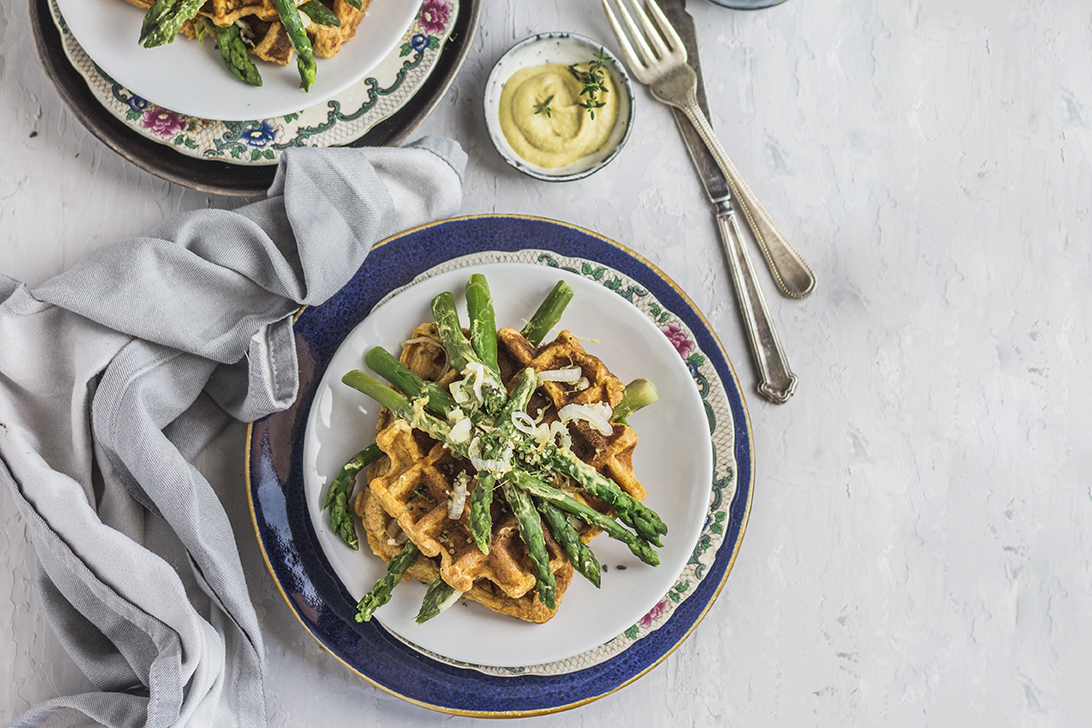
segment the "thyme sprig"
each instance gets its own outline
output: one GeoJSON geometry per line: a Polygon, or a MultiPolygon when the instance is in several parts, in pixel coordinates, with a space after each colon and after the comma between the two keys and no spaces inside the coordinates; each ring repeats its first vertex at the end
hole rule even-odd
{"type": "Polygon", "coordinates": [[[544,101],[540,104],[538,108],[534,113],[536,116],[540,113],[545,113],[548,118],[552,118],[552,111],[549,105],[554,99],[555,95],[551,95],[544,101]]]}
{"type": "Polygon", "coordinates": [[[607,104],[601,98],[597,98],[597,94],[605,95],[609,92],[605,85],[605,76],[607,72],[604,65],[606,59],[605,50],[601,47],[599,52],[593,55],[594,61],[590,63],[587,71],[581,71],[575,64],[569,66],[569,70],[584,87],[580,93],[581,97],[587,95],[587,99],[582,100],[578,105],[587,110],[591,119],[595,119],[595,110],[603,107],[607,104]]]}

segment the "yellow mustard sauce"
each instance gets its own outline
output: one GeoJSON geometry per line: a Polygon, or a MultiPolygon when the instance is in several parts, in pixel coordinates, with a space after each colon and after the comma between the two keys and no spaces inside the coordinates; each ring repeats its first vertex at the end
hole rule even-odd
{"type": "MultiPolygon", "coordinates": [[[[599,150],[607,143],[618,116],[619,100],[611,74],[603,68],[603,89],[595,97],[606,104],[594,110],[594,118],[580,103],[589,97],[580,95],[585,86],[564,63],[551,63],[519,70],[506,81],[501,92],[499,115],[501,129],[510,146],[519,157],[536,166],[548,169],[563,167],[599,150]]],[[[576,69],[586,72],[591,64],[577,64],[576,69]]]]}

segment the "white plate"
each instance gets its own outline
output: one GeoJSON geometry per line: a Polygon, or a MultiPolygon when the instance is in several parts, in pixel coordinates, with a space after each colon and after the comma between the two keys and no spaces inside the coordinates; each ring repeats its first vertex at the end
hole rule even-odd
{"type": "Polygon", "coordinates": [[[645,376],[656,383],[661,400],[631,418],[640,439],[634,458],[635,472],[650,493],[644,502],[659,513],[669,527],[657,568],[639,562],[625,546],[602,535],[589,544],[607,570],[598,590],[577,574],[555,617],[542,626],[495,614],[477,604],[462,602],[422,626],[414,622],[426,586],[412,581],[397,586],[392,601],[376,612],[376,618],[388,629],[422,649],[457,661],[486,666],[529,666],[566,659],[608,642],[640,620],[665,596],[693,553],[710,501],[713,464],[708,422],[698,391],[683,359],[656,325],[623,298],[600,285],[557,269],[513,263],[497,263],[443,273],[412,286],[377,307],[342,343],[323,376],[308,419],[303,452],[303,481],[312,524],[328,560],[354,599],[360,599],[385,572],[385,563],[371,553],[361,532],[361,552],[350,551],[332,532],[322,506],[327,488],[343,464],[374,437],[378,404],[339,382],[345,372],[362,366],[363,353],[377,345],[394,352],[417,324],[432,318],[429,303],[439,291],[453,291],[465,322],[464,285],[472,272],[486,274],[495,302],[498,326],[520,327],[560,277],[576,292],[560,324],[582,338],[588,351],[602,359],[623,382],[645,376]]]}
{"type": "Polygon", "coordinates": [[[302,90],[295,59],[284,67],[259,61],[263,87],[250,87],[226,70],[214,42],[207,38],[201,45],[184,37],[158,48],[144,49],[138,42],[144,11],[121,0],[58,0],[59,9],[73,35],[90,57],[116,81],[138,95],[174,112],[207,119],[231,121],[268,118],[290,114],[323,102],[365,77],[398,43],[420,9],[420,0],[373,0],[353,39],[345,43],[334,59],[317,59],[317,80],[308,93],[302,90]]]}

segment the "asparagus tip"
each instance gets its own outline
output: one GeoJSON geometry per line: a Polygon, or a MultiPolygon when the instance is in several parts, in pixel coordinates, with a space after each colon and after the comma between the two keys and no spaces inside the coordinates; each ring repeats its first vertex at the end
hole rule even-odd
{"type": "Polygon", "coordinates": [[[627,417],[640,409],[658,401],[659,397],[654,383],[645,378],[639,378],[630,382],[625,388],[622,399],[614,409],[613,422],[625,423],[627,417]]]}

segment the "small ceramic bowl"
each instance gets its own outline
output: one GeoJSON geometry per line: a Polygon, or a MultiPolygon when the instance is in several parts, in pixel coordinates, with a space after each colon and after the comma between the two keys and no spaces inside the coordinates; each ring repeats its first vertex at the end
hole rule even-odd
{"type": "Polygon", "coordinates": [[[536,179],[554,182],[582,179],[601,169],[617,156],[629,137],[635,110],[634,95],[630,79],[622,63],[600,43],[574,33],[553,32],[535,35],[519,42],[501,57],[487,79],[484,96],[484,107],[487,131],[492,142],[505,161],[521,172],[536,179]],[[562,63],[569,65],[588,62],[602,50],[606,59],[605,65],[613,78],[616,90],[620,97],[618,118],[606,143],[601,149],[569,165],[552,169],[537,166],[519,157],[507,141],[500,126],[499,105],[502,89],[506,81],[519,69],[551,63],[562,63]]]}

